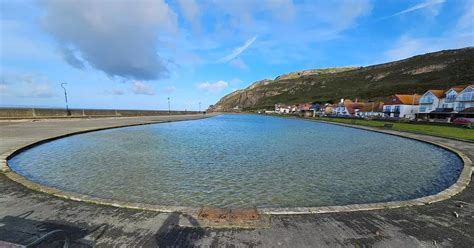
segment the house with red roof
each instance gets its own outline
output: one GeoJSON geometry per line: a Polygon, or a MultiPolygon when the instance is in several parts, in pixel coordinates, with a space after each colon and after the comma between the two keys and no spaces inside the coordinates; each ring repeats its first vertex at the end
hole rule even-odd
{"type": "Polygon", "coordinates": [[[417,94],[397,94],[392,96],[391,96],[384,102],[383,111],[385,117],[398,118],[415,119],[416,114],[418,113],[419,107],[419,101],[421,96],[417,94]]]}
{"type": "Polygon", "coordinates": [[[383,117],[383,108],[384,102],[368,102],[366,103],[361,103],[357,106],[355,115],[362,118],[375,117],[383,117]]]}
{"type": "Polygon", "coordinates": [[[459,113],[463,112],[467,112],[464,110],[474,108],[474,84],[471,84],[463,89],[456,97],[454,105],[454,111],[459,113]]]}
{"type": "MultiPolygon", "coordinates": [[[[443,90],[428,90],[427,92],[422,95],[419,101],[419,107],[418,111],[417,118],[425,119],[429,119],[430,117],[429,116],[431,112],[442,108],[443,103],[444,105],[445,97],[445,91],[443,90]]],[[[453,111],[451,109],[449,112],[453,111]]]]}
{"type": "Polygon", "coordinates": [[[428,90],[420,99],[419,112],[416,117],[420,119],[439,121],[450,121],[458,117],[474,117],[474,111],[469,109],[474,109],[474,85],[468,85],[466,86],[454,86],[446,91],[438,90],[428,90]]]}
{"type": "Polygon", "coordinates": [[[474,84],[472,84],[467,86],[457,95],[453,105],[454,105],[454,109],[455,117],[459,117],[474,118],[474,84]]]}

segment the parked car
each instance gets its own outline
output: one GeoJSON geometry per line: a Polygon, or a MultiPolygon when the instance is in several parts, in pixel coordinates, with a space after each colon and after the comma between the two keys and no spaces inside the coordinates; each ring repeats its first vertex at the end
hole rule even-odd
{"type": "Polygon", "coordinates": [[[466,126],[470,128],[474,125],[473,122],[474,124],[474,118],[467,118],[463,117],[460,117],[456,118],[453,122],[454,124],[459,125],[466,126]]]}

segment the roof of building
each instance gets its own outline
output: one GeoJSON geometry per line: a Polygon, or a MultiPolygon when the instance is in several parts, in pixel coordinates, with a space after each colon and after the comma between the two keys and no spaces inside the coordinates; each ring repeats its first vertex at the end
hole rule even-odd
{"type": "Polygon", "coordinates": [[[444,93],[446,93],[451,90],[453,90],[457,92],[458,93],[459,93],[467,87],[466,85],[457,85],[459,86],[454,86],[449,89],[444,93]]]}
{"type": "Polygon", "coordinates": [[[443,90],[429,90],[429,92],[430,92],[438,98],[443,98],[445,95],[445,91],[443,90]]]}
{"type": "Polygon", "coordinates": [[[361,105],[360,111],[365,112],[373,112],[371,111],[377,112],[381,112],[383,107],[383,102],[367,102],[369,103],[364,103],[362,107],[361,105]]]}
{"type": "Polygon", "coordinates": [[[417,105],[419,104],[419,100],[421,97],[422,96],[417,94],[411,95],[413,94],[408,95],[404,94],[396,94],[395,97],[403,104],[409,105],[413,104],[417,105]]]}

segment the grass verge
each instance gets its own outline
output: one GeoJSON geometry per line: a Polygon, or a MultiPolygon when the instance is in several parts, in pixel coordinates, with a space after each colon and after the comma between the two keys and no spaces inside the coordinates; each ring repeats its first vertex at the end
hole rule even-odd
{"type": "MultiPolygon", "coordinates": [[[[393,122],[393,127],[390,129],[394,130],[415,133],[437,136],[474,141],[474,129],[465,128],[465,127],[448,126],[444,126],[425,124],[416,124],[397,122],[393,122]]],[[[351,119],[336,118],[324,117],[318,117],[312,118],[312,117],[308,119],[322,120],[332,122],[357,125],[375,127],[383,127],[386,122],[377,120],[351,119]]]]}
{"type": "MultiPolygon", "coordinates": [[[[392,123],[393,125],[392,130],[408,132],[413,133],[423,134],[435,136],[458,139],[470,141],[474,141],[474,129],[464,128],[466,127],[448,126],[442,126],[434,124],[415,124],[399,122],[386,122],[378,120],[352,119],[339,118],[323,117],[305,117],[305,119],[310,119],[331,122],[364,126],[373,127],[383,128],[385,123],[392,123]]],[[[287,117],[293,117],[295,116],[277,115],[272,116],[287,117]]]]}

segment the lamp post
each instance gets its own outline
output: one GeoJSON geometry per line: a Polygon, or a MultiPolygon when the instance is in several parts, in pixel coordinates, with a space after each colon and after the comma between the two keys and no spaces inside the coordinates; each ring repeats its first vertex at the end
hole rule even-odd
{"type": "Polygon", "coordinates": [[[69,117],[70,114],[68,106],[67,91],[65,87],[63,86],[67,84],[68,83],[62,83],[60,84],[64,91],[66,106],[66,112],[69,117]]]}
{"type": "Polygon", "coordinates": [[[170,97],[167,98],[168,102],[168,114],[171,115],[170,104],[170,97]]]}

